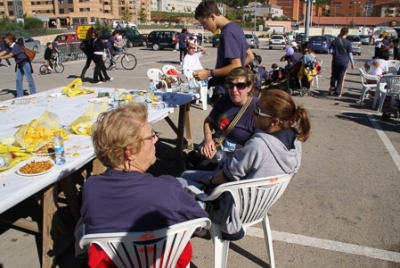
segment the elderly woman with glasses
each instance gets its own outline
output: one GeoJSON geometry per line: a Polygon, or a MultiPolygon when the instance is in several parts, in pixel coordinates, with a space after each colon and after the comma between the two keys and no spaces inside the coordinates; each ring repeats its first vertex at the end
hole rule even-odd
{"type": "MultiPolygon", "coordinates": [[[[147,108],[141,103],[132,103],[101,114],[93,127],[92,139],[95,152],[98,159],[107,168],[103,174],[89,177],[83,187],[83,202],[81,210],[82,219],[86,234],[137,231],[149,231],[167,227],[177,223],[197,218],[209,216],[188,193],[182,188],[180,183],[174,177],[165,175],[157,177],[145,172],[156,161],[155,150],[155,144],[158,138],[151,126],[147,121],[147,108]]],[[[93,246],[88,252],[92,254],[88,263],[108,261],[102,258],[103,251],[93,246]]],[[[191,254],[190,242],[184,252],[186,258],[180,257],[184,263],[178,267],[185,267],[190,262],[191,254]]]]}
{"type": "Polygon", "coordinates": [[[248,102],[248,107],[244,110],[243,114],[223,141],[221,145],[221,149],[227,156],[238,148],[241,148],[254,132],[252,112],[258,99],[253,96],[254,75],[252,71],[245,67],[237,67],[230,71],[226,79],[226,88],[229,94],[224,94],[214,105],[212,110],[205,120],[203,126],[204,140],[197,150],[201,157],[193,161],[193,155],[189,155],[189,161],[187,161],[187,168],[194,168],[202,159],[212,159],[218,150],[216,142],[227,129],[243,106],[248,102]]]}
{"type": "MultiPolygon", "coordinates": [[[[310,134],[310,123],[307,110],[300,106],[296,105],[291,96],[283,90],[268,90],[262,92],[256,105],[252,110],[256,132],[246,143],[244,147],[236,150],[231,158],[227,159],[222,168],[218,172],[196,171],[187,171],[182,174],[182,178],[179,178],[183,186],[193,185],[201,189],[205,184],[210,190],[217,185],[229,182],[247,179],[258,178],[283,174],[290,174],[295,173],[300,169],[302,150],[302,143],[308,139],[310,134]]],[[[232,226],[226,225],[227,221],[221,220],[223,230],[225,238],[232,240],[240,239],[244,234],[241,228],[236,229],[232,226]]],[[[219,200],[219,208],[217,214],[213,215],[217,221],[223,217],[222,215],[229,215],[225,212],[232,210],[231,203],[224,198],[231,198],[226,196],[219,200]]]]}

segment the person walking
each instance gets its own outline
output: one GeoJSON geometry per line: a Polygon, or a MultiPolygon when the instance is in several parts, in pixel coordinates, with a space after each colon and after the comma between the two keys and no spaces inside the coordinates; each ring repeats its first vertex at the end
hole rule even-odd
{"type": "Polygon", "coordinates": [[[5,39],[6,47],[4,51],[0,52],[0,59],[5,59],[14,58],[16,65],[16,90],[17,92],[16,97],[24,97],[23,79],[24,74],[28,83],[29,89],[30,94],[36,94],[36,88],[34,80],[32,75],[33,71],[29,58],[25,54],[22,48],[16,43],[16,39],[15,35],[11,33],[7,33],[5,39]]]}
{"type": "Polygon", "coordinates": [[[188,37],[187,30],[186,28],[183,28],[181,32],[182,33],[179,33],[178,38],[179,50],[180,52],[179,59],[181,66],[183,62],[183,58],[186,56],[187,52],[188,37]]]}
{"type": "Polygon", "coordinates": [[[339,36],[332,42],[329,48],[332,50],[332,65],[331,69],[332,71],[330,80],[330,84],[329,95],[333,95],[341,97],[341,93],[344,85],[345,76],[348,66],[349,60],[351,64],[351,69],[355,69],[354,61],[352,53],[353,52],[351,42],[346,39],[349,31],[348,27],[343,27],[340,32],[339,36]]]}
{"type": "Polygon", "coordinates": [[[216,100],[220,95],[227,93],[224,87],[225,83],[225,78],[231,70],[237,67],[243,67],[250,63],[254,56],[248,45],[243,31],[239,26],[222,15],[217,5],[211,1],[204,1],[198,5],[195,11],[195,19],[200,22],[204,29],[213,33],[221,29],[220,39],[217,52],[217,59],[215,69],[205,70],[194,70],[194,77],[198,80],[203,80],[209,77],[213,77],[212,82],[208,83],[215,86],[213,99],[216,100]]]}
{"type": "Polygon", "coordinates": [[[106,80],[103,82],[110,82],[114,79],[108,76],[107,71],[105,65],[103,61],[103,56],[104,50],[108,48],[107,47],[106,43],[102,41],[102,31],[100,30],[96,30],[95,33],[95,37],[93,47],[93,60],[96,66],[95,67],[93,79],[93,83],[97,84],[101,84],[103,81],[99,80],[99,75],[100,75],[106,80]]]}
{"type": "MultiPolygon", "coordinates": [[[[85,40],[81,41],[84,42],[85,42],[85,48],[86,49],[82,50],[86,56],[86,62],[81,72],[80,78],[84,81],[86,72],[89,68],[93,59],[93,44],[95,36],[95,29],[92,27],[87,31],[85,40]]],[[[96,80],[102,81],[100,80],[104,80],[100,73],[99,72],[100,77],[96,80]]]]}

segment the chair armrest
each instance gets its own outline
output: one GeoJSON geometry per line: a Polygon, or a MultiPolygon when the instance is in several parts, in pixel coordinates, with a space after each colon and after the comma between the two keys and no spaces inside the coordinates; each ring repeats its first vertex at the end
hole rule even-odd
{"type": "Polygon", "coordinates": [[[217,199],[224,191],[219,190],[217,191],[215,190],[219,188],[220,187],[215,188],[210,195],[209,195],[205,193],[201,190],[194,186],[191,185],[186,188],[188,192],[194,195],[200,200],[205,202],[208,201],[212,201],[217,199]]]}

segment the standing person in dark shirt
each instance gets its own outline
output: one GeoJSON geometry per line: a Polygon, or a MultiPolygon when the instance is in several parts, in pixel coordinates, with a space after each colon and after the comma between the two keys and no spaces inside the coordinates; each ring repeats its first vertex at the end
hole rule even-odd
{"type": "MultiPolygon", "coordinates": [[[[93,48],[95,36],[95,29],[92,27],[87,31],[85,40],[82,41],[85,42],[86,42],[86,50],[82,52],[84,52],[87,58],[84,68],[82,70],[80,77],[82,80],[82,82],[85,78],[85,75],[90,66],[92,61],[94,62],[93,57],[93,48]]],[[[99,71],[99,76],[97,79],[98,81],[102,81],[104,80],[100,72],[99,71]]]]}
{"type": "Polygon", "coordinates": [[[96,66],[95,67],[93,79],[93,83],[97,84],[101,84],[103,82],[99,80],[98,79],[100,74],[105,80],[105,82],[110,82],[114,79],[108,76],[107,71],[105,65],[103,61],[103,57],[104,49],[107,49],[107,45],[103,41],[101,37],[102,37],[102,31],[100,30],[96,30],[95,33],[95,37],[93,47],[93,60],[96,66]]]}
{"type": "Polygon", "coordinates": [[[253,60],[254,56],[251,50],[248,46],[243,30],[239,26],[222,15],[218,7],[214,2],[208,1],[204,1],[198,5],[195,11],[195,19],[200,22],[204,29],[214,33],[217,29],[221,30],[220,39],[217,52],[217,59],[215,69],[207,70],[195,70],[193,74],[197,80],[203,80],[209,77],[213,77],[212,82],[210,81],[216,87],[214,91],[214,100],[227,92],[223,86],[225,83],[225,78],[231,70],[237,67],[244,67],[253,60]]]}
{"type": "Polygon", "coordinates": [[[352,52],[352,46],[350,41],[346,39],[349,31],[348,27],[343,27],[340,32],[339,36],[331,43],[330,48],[333,52],[332,59],[332,65],[331,69],[332,71],[331,75],[330,84],[329,95],[334,95],[340,97],[344,84],[345,76],[348,66],[349,60],[351,64],[351,69],[355,68],[353,56],[352,52]]]}
{"type": "Polygon", "coordinates": [[[185,28],[183,29],[182,29],[181,33],[178,34],[178,41],[180,54],[179,57],[180,64],[182,64],[184,56],[185,58],[187,51],[188,38],[187,31],[187,29],[185,28]]]}
{"type": "MultiPolygon", "coordinates": [[[[97,158],[107,169],[103,174],[90,177],[84,184],[82,194],[83,198],[81,212],[86,234],[117,232],[134,232],[151,231],[167,227],[177,223],[208,216],[191,195],[184,190],[176,178],[168,175],[156,177],[146,172],[149,167],[156,162],[155,149],[155,144],[158,138],[151,126],[147,121],[148,114],[146,106],[140,103],[131,103],[103,113],[99,116],[97,121],[93,126],[93,132],[92,137],[93,145],[97,158]]],[[[177,267],[186,267],[190,262],[191,255],[185,262],[180,265],[180,260],[177,267]]],[[[185,248],[191,247],[189,242],[185,248]]],[[[181,256],[187,252],[186,248],[181,256]]]]}
{"type": "Polygon", "coordinates": [[[17,97],[21,97],[24,96],[23,83],[23,77],[25,74],[29,87],[30,94],[35,94],[36,90],[35,83],[32,75],[33,71],[31,64],[28,58],[23,51],[23,49],[16,43],[16,39],[15,35],[11,33],[7,33],[5,38],[6,46],[7,44],[5,51],[0,52],[0,59],[4,59],[13,58],[15,59],[16,67],[16,85],[17,97]]]}

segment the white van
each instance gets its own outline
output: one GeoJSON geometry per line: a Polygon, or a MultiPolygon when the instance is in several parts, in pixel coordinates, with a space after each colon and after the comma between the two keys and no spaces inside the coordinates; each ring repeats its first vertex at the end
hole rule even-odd
{"type": "Polygon", "coordinates": [[[113,29],[122,29],[126,28],[137,29],[137,25],[133,23],[127,21],[115,20],[114,20],[112,24],[113,29]]]}

